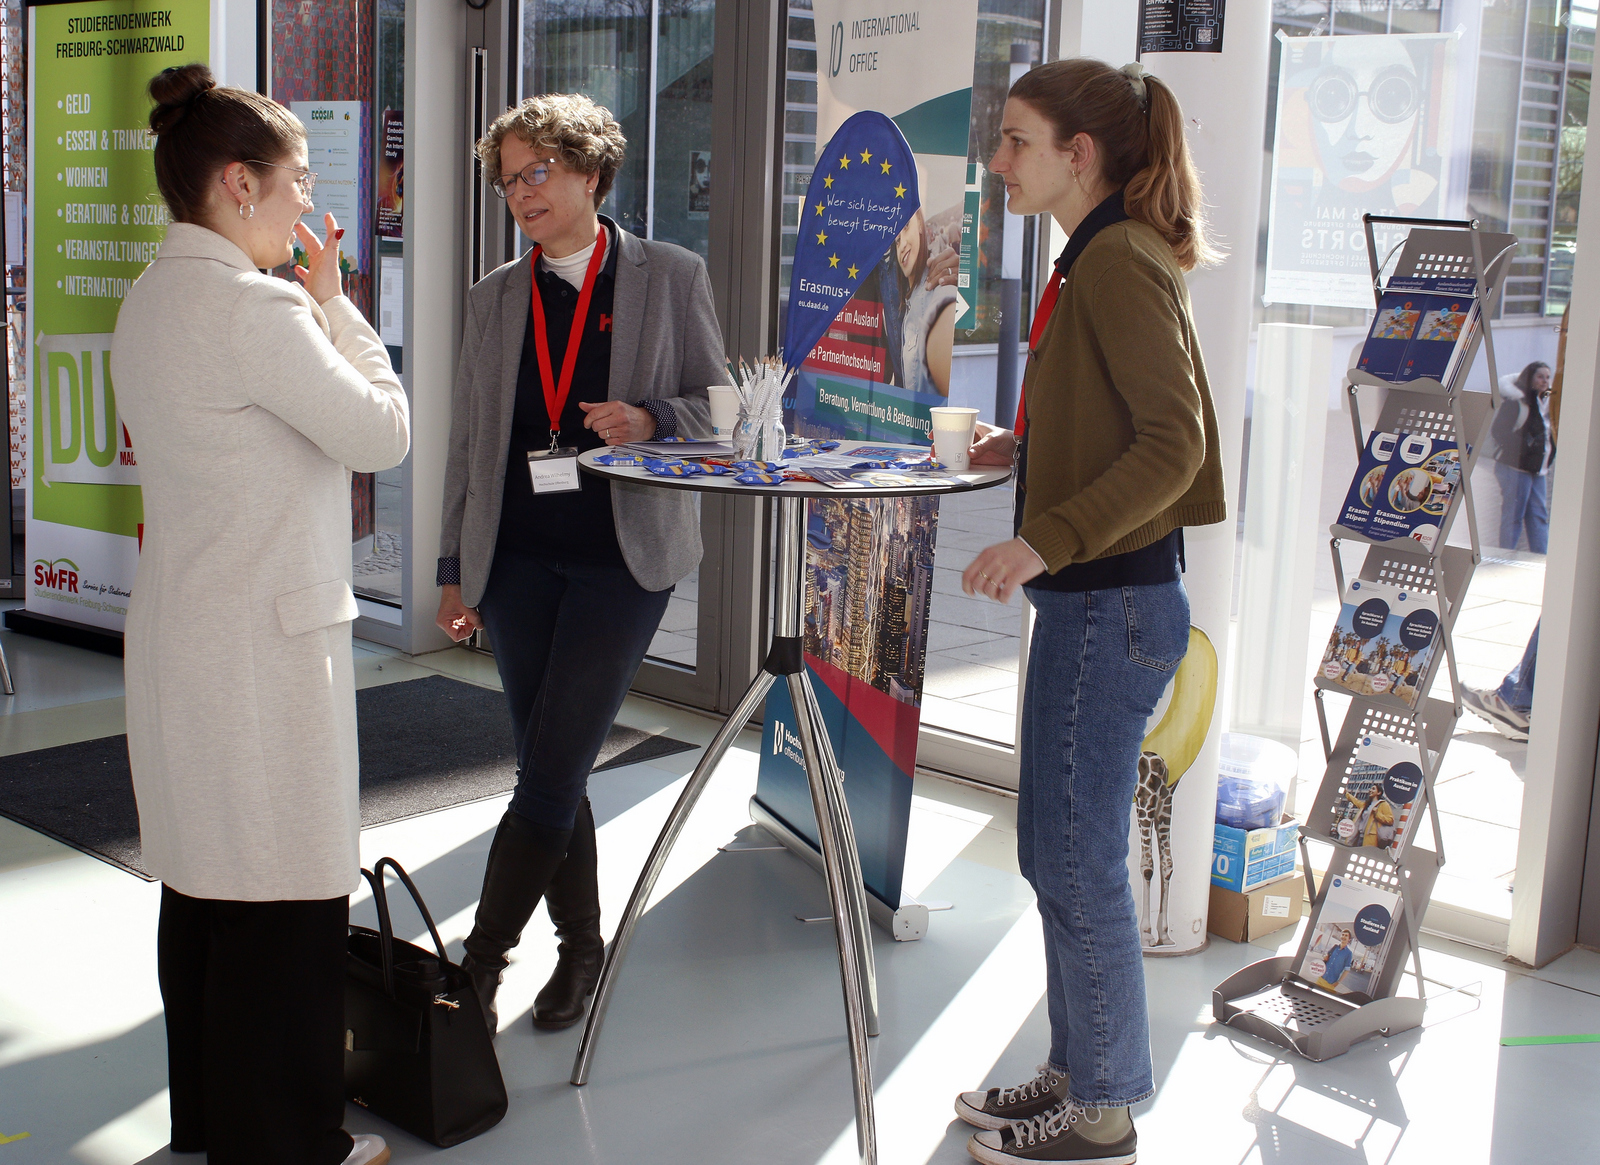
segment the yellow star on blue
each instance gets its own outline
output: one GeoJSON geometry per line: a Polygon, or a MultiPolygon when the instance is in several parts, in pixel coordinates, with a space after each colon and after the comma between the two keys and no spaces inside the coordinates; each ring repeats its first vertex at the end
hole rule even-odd
{"type": "Polygon", "coordinates": [[[872,156],[871,151],[864,149],[860,156],[863,163],[870,163],[872,156]]]}
{"type": "Polygon", "coordinates": [[[849,278],[853,279],[857,278],[859,271],[856,266],[852,264],[848,269],[848,274],[849,278]]]}
{"type": "Polygon", "coordinates": [[[836,254],[829,258],[830,268],[837,268],[839,262],[839,258],[836,254]]]}
{"type": "Polygon", "coordinates": [[[818,244],[825,244],[827,240],[827,236],[825,232],[819,232],[816,237],[818,244]]]}
{"type": "Polygon", "coordinates": [[[897,184],[894,189],[897,198],[902,198],[906,192],[906,188],[901,184],[897,184]]]}
{"type": "Polygon", "coordinates": [[[880,162],[882,173],[886,175],[890,173],[891,167],[891,162],[887,161],[880,162]]]}
{"type": "Polygon", "coordinates": [[[824,181],[825,187],[831,189],[834,180],[831,175],[824,175],[824,181]]]}
{"type": "Polygon", "coordinates": [[[840,167],[843,169],[848,170],[850,164],[850,160],[848,156],[842,156],[839,161],[840,167]]]}
{"type": "Polygon", "coordinates": [[[821,216],[824,212],[824,203],[817,203],[815,206],[815,211],[816,215],[821,216]]]}

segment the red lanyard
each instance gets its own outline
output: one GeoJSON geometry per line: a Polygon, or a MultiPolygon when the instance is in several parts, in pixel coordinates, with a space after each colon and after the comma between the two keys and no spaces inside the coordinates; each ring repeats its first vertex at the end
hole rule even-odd
{"type": "MultiPolygon", "coordinates": [[[[1030,360],[1035,356],[1044,328],[1052,314],[1058,298],[1063,277],[1059,269],[1056,268],[1039,302],[1031,327],[1029,339],[1029,356],[1030,360]]],[[[1018,411],[1014,428],[1014,432],[1019,439],[1025,431],[1027,422],[1025,392],[1019,395],[1018,411]]]]}
{"type": "Polygon", "coordinates": [[[552,451],[558,447],[561,416],[570,393],[578,351],[581,344],[593,291],[599,273],[604,264],[608,232],[602,228],[590,259],[580,293],[564,357],[559,384],[553,375],[544,310],[535,274],[543,246],[535,245],[530,260],[530,273],[533,277],[530,308],[535,324],[535,345],[549,421],[552,451]]]}

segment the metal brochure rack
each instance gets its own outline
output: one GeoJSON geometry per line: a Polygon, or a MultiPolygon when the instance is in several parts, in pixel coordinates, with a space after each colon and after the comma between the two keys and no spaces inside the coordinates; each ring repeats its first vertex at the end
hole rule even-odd
{"type": "Polygon", "coordinates": [[[1358,578],[1392,584],[1438,597],[1440,645],[1417,684],[1417,707],[1391,692],[1358,697],[1318,673],[1314,696],[1327,763],[1319,791],[1300,833],[1300,855],[1313,908],[1296,955],[1261,960],[1237,972],[1213,989],[1214,1019],[1321,1062],[1369,1036],[1408,1030],[1421,1024],[1427,999],[1419,952],[1421,924],[1445,853],[1433,786],[1462,706],[1452,630],[1481,555],[1471,476],[1494,406],[1498,372],[1491,325],[1517,238],[1479,231],[1477,221],[1418,219],[1366,215],[1364,223],[1375,296],[1384,295],[1383,267],[1374,239],[1374,224],[1412,226],[1394,268],[1394,276],[1471,276],[1477,280],[1478,326],[1448,385],[1427,378],[1394,385],[1351,367],[1346,384],[1358,459],[1368,436],[1360,414],[1360,385],[1384,390],[1373,429],[1455,441],[1462,454],[1460,485],[1441,520],[1432,552],[1407,538],[1379,541],[1338,525],[1330,527],[1333,564],[1341,600],[1346,590],[1341,546],[1345,541],[1368,545],[1358,578]],[[1337,878],[1399,893],[1401,903],[1384,961],[1369,993],[1334,994],[1293,973],[1312,944],[1329,886],[1337,878]],[[1358,741],[1373,732],[1417,746],[1423,779],[1412,813],[1413,826],[1390,848],[1345,844],[1332,837],[1335,811],[1351,778],[1358,741]],[[1491,382],[1490,393],[1463,391],[1481,340],[1485,344],[1491,382]],[[1329,690],[1352,699],[1336,739],[1331,734],[1323,696],[1329,690]],[[1319,894],[1307,844],[1309,839],[1329,843],[1334,850],[1319,894]],[[1470,549],[1445,545],[1456,516],[1464,509],[1470,549]],[[1448,668],[1453,701],[1429,697],[1441,662],[1448,668]],[[1409,954],[1417,982],[1417,998],[1395,995],[1409,954]],[[1413,844],[1425,806],[1436,851],[1413,844]]]}

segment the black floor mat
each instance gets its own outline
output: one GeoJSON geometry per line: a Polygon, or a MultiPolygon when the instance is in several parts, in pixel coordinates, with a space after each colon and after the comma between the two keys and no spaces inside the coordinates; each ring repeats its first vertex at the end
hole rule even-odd
{"type": "MultiPolygon", "coordinates": [[[[438,675],[358,690],[357,707],[361,760],[360,797],[363,826],[372,826],[507,792],[514,786],[516,764],[503,694],[438,675]]],[[[142,868],[137,816],[124,735],[0,757],[0,814],[146,879],[151,876],[142,868]]],[[[593,768],[595,772],[694,749],[696,745],[614,724],[593,768]]]]}

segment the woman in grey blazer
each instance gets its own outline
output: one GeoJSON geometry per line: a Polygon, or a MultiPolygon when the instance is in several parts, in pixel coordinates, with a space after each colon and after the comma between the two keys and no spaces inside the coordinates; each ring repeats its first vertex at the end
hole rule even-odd
{"type": "Polygon", "coordinates": [[[438,576],[443,592],[437,623],[457,641],[483,627],[489,636],[508,701],[518,759],[517,787],[494,838],[463,965],[477,986],[492,1033],[499,1024],[493,1001],[510,952],[542,897],[561,940],[558,967],[534,1003],[534,1026],[560,1029],[581,1019],[603,958],[593,817],[585,794],[588,775],[668,603],[671,588],[697,566],[702,553],[696,500],[687,492],[608,483],[577,471],[573,452],[653,438],[710,436],[707,386],[727,382],[724,352],[705,266],[695,254],[673,245],[642,241],[598,212],[622,163],[626,141],[611,113],[579,94],[530,98],[496,119],[476,148],[485,170],[533,249],[487,276],[471,291],[452,416],[438,576]]]}

